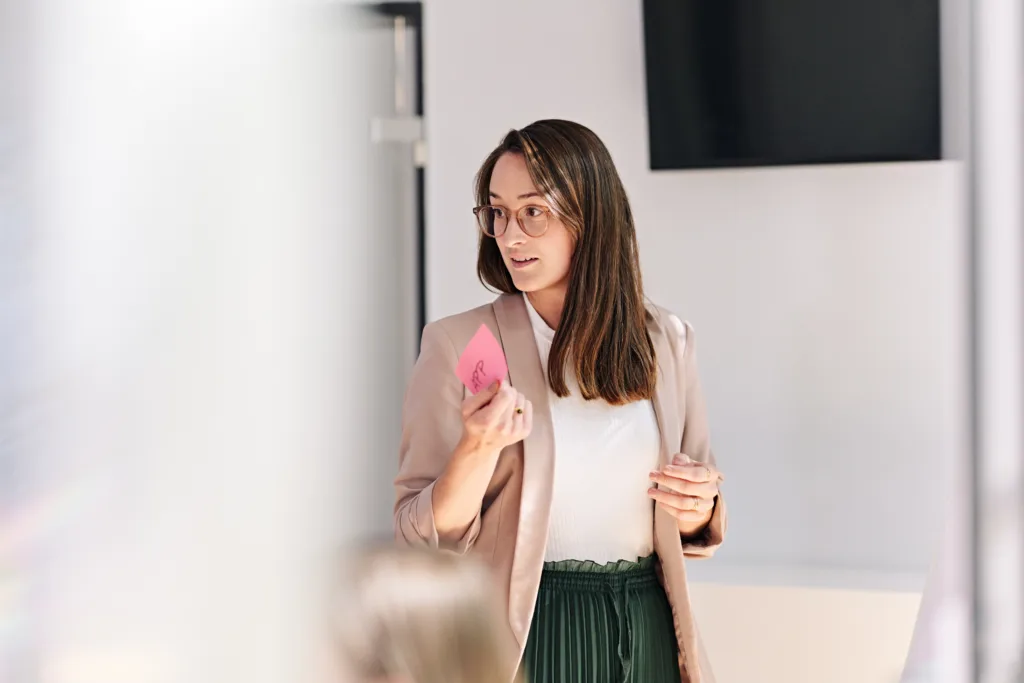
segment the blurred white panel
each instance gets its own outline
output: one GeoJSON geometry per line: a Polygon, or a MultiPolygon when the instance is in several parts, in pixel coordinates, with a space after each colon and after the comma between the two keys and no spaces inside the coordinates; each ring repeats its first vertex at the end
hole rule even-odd
{"type": "Polygon", "coordinates": [[[1024,195],[1024,5],[1014,0],[976,0],[973,4],[973,153],[974,157],[973,218],[976,240],[975,281],[977,376],[977,498],[975,502],[977,545],[976,605],[979,683],[1018,681],[1024,676],[1024,195]]]}
{"type": "Polygon", "coordinates": [[[47,0],[36,4],[36,137],[31,234],[35,270],[33,387],[46,424],[26,455],[35,489],[17,512],[34,525],[26,542],[33,568],[25,578],[35,617],[26,632],[36,647],[24,680],[52,683],[117,683],[311,680],[321,563],[342,541],[364,532],[369,493],[358,477],[377,445],[373,432],[374,340],[366,333],[378,314],[368,278],[372,238],[354,209],[365,201],[355,180],[364,170],[348,152],[368,132],[351,113],[365,96],[359,89],[376,67],[372,56],[345,61],[342,18],[328,7],[226,0],[179,1],[47,0]]]}

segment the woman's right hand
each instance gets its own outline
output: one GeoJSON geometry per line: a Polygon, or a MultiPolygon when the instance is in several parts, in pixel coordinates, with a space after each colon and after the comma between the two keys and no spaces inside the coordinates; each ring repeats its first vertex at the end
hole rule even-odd
{"type": "Polygon", "coordinates": [[[524,439],[532,430],[532,406],[525,396],[504,382],[497,383],[464,400],[462,406],[463,433],[444,470],[434,483],[431,498],[433,521],[441,547],[458,547],[481,513],[483,500],[498,462],[501,450],[524,439]]]}
{"type": "Polygon", "coordinates": [[[504,381],[499,380],[486,389],[464,400],[462,407],[462,413],[464,428],[464,436],[477,450],[494,452],[521,441],[530,434],[532,427],[532,403],[522,394],[504,381]]]}

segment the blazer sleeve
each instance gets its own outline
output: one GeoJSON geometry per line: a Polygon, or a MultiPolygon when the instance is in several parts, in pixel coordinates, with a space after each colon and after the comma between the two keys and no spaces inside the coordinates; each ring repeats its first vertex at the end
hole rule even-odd
{"type": "Polygon", "coordinates": [[[462,434],[461,406],[464,396],[463,386],[456,376],[457,352],[454,343],[439,322],[427,324],[422,334],[420,354],[412,372],[404,400],[398,474],[394,483],[396,497],[394,520],[396,538],[399,542],[414,546],[439,547],[461,553],[467,552],[479,535],[481,520],[479,512],[461,539],[454,545],[440,544],[433,513],[432,496],[435,481],[442,473],[462,434]]]}
{"type": "MultiPolygon", "coordinates": [[[[675,364],[680,397],[683,405],[682,423],[683,427],[680,452],[694,460],[718,467],[710,443],[710,433],[706,406],[697,369],[696,350],[693,328],[689,323],[684,323],[675,315],[669,314],[669,334],[672,339],[676,358],[675,364]]],[[[708,525],[699,537],[683,542],[684,555],[695,558],[711,557],[724,540],[727,526],[727,510],[721,491],[716,499],[712,517],[708,525]]]]}

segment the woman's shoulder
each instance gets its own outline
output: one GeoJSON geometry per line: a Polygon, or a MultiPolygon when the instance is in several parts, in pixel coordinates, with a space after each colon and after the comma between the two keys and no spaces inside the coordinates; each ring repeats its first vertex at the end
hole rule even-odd
{"type": "Polygon", "coordinates": [[[669,309],[656,304],[648,299],[646,303],[648,315],[648,330],[654,336],[664,336],[666,340],[675,353],[681,356],[685,352],[687,341],[692,335],[692,325],[669,309]]]}
{"type": "Polygon", "coordinates": [[[457,349],[464,348],[483,323],[494,332],[498,331],[493,302],[468,310],[447,316],[431,322],[425,326],[423,334],[424,340],[437,340],[446,339],[457,349]]]}

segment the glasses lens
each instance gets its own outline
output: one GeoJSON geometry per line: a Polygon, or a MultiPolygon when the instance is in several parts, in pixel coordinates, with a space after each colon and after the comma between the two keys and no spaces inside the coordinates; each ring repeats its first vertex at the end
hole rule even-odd
{"type": "Polygon", "coordinates": [[[496,207],[485,206],[478,209],[477,214],[478,223],[481,229],[488,236],[494,237],[504,231],[507,221],[502,210],[496,207]]]}
{"type": "Polygon", "coordinates": [[[524,232],[533,237],[538,237],[544,234],[547,228],[548,222],[548,212],[539,207],[527,206],[520,210],[517,217],[524,232]]]}

